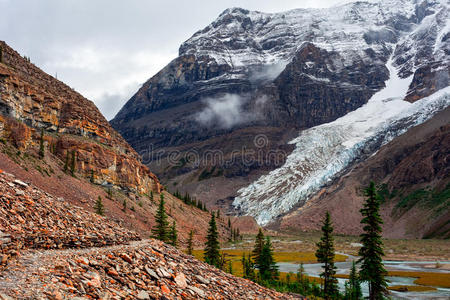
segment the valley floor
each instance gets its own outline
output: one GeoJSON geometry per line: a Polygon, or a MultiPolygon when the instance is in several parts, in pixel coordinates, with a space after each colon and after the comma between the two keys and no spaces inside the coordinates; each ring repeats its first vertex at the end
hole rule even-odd
{"type": "MultiPolygon", "coordinates": [[[[394,299],[447,299],[450,295],[450,243],[446,240],[428,240],[384,239],[386,256],[384,257],[386,269],[388,270],[389,288],[394,299]]],[[[315,255],[316,244],[320,237],[319,233],[303,233],[296,235],[289,235],[273,234],[272,239],[274,247],[274,258],[279,267],[281,280],[287,280],[288,273],[291,280],[295,280],[300,264],[304,264],[305,273],[312,281],[320,283],[321,265],[317,263],[315,255]]],[[[348,276],[352,260],[357,260],[358,249],[361,245],[357,236],[347,236],[337,235],[335,239],[337,275],[341,289],[344,290],[344,284],[348,276]]],[[[233,274],[242,276],[242,266],[241,259],[243,254],[249,255],[253,248],[255,235],[246,235],[241,242],[228,244],[222,249],[228,259],[232,261],[233,274]]],[[[193,253],[197,258],[202,259],[202,250],[197,250],[193,253]]]]}

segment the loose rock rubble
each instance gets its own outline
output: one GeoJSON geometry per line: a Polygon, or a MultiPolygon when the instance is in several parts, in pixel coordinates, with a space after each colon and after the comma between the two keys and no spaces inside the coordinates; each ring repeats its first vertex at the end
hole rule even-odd
{"type": "Polygon", "coordinates": [[[262,287],[248,280],[236,277],[221,271],[156,240],[145,240],[125,245],[97,248],[70,250],[50,250],[46,251],[32,250],[25,252],[23,256],[12,264],[0,277],[0,293],[4,293],[10,296],[25,299],[47,298],[56,299],[208,299],[301,299],[301,296],[282,294],[262,287]]]}
{"type": "Polygon", "coordinates": [[[302,298],[299,296],[282,294],[262,287],[250,281],[230,275],[181,252],[170,246],[155,240],[140,240],[138,235],[102,217],[78,207],[70,205],[62,198],[56,198],[23,181],[18,180],[12,175],[0,171],[0,243],[1,247],[0,292],[0,299],[105,299],[287,299],[302,298]]]}
{"type": "Polygon", "coordinates": [[[28,184],[17,179],[12,175],[0,172],[0,249],[5,263],[9,256],[16,254],[17,250],[28,248],[58,249],[65,248],[81,248],[122,244],[132,240],[140,239],[138,234],[123,228],[109,220],[80,208],[69,204],[62,198],[56,198],[28,184]]]}

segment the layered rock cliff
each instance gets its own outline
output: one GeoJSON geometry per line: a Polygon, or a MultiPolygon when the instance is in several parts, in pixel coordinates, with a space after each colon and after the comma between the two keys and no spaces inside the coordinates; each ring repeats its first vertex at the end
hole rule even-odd
{"type": "Polygon", "coordinates": [[[45,73],[21,56],[4,42],[0,42],[1,55],[0,66],[0,121],[0,135],[12,139],[17,147],[22,151],[39,142],[40,130],[44,131],[46,148],[65,161],[68,155],[75,155],[75,171],[87,177],[93,177],[94,182],[101,184],[106,183],[115,185],[121,188],[142,193],[161,192],[161,186],[157,178],[149,169],[140,162],[140,157],[128,144],[109,124],[94,104],[63,83],[45,73]]]}

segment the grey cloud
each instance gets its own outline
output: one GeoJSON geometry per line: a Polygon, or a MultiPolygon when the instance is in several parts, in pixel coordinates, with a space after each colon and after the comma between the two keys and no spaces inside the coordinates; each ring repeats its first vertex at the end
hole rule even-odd
{"type": "Polygon", "coordinates": [[[216,125],[222,128],[230,128],[236,125],[246,122],[251,121],[252,115],[245,111],[243,107],[246,101],[245,97],[235,94],[226,94],[217,98],[207,98],[203,100],[205,108],[197,114],[195,116],[196,121],[205,126],[216,125]]]}
{"type": "Polygon", "coordinates": [[[271,80],[275,79],[279,74],[283,71],[287,64],[288,63],[284,61],[280,61],[280,62],[272,64],[260,66],[252,70],[251,71],[249,78],[250,81],[255,82],[271,80]]]}
{"type": "Polygon", "coordinates": [[[221,96],[212,98],[205,98],[202,102],[204,103],[204,107],[200,112],[195,114],[194,117],[197,122],[204,126],[217,126],[220,128],[228,129],[241,124],[244,124],[263,119],[263,112],[267,102],[268,98],[264,95],[253,100],[245,95],[231,94],[225,94],[221,96]]]}
{"type": "MultiPolygon", "coordinates": [[[[208,25],[227,7],[242,7],[247,9],[271,12],[281,11],[298,7],[327,6],[340,2],[335,0],[305,0],[301,2],[294,0],[279,1],[265,0],[251,0],[241,1],[235,0],[213,1],[195,0],[187,1],[167,0],[163,1],[145,0],[114,1],[108,0],[39,0],[0,0],[0,40],[4,40],[23,55],[29,56],[35,64],[51,75],[58,73],[58,78],[77,90],[97,104],[109,120],[119,108],[112,109],[104,104],[106,99],[112,97],[128,97],[129,93],[127,87],[137,82],[142,83],[157,72],[172,59],[176,57],[179,45],[198,30],[208,25]]],[[[125,102],[128,98],[114,101],[114,103],[125,102]]]]}

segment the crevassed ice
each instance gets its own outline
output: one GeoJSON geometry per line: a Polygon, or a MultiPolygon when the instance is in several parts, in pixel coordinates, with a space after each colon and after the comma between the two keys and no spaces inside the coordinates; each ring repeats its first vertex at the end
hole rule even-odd
{"type": "Polygon", "coordinates": [[[375,151],[381,146],[404,132],[409,128],[425,121],[441,110],[450,105],[450,86],[412,104],[403,100],[412,78],[399,79],[390,59],[387,65],[390,71],[390,78],[386,83],[386,87],[377,93],[362,107],[332,122],[318,126],[302,131],[298,137],[290,142],[296,146],[294,150],[288,157],[283,166],[263,176],[248,186],[239,190],[233,204],[237,208],[241,210],[243,214],[253,216],[260,225],[266,225],[279,215],[288,211],[296,204],[306,202],[308,198],[347,167],[351,163],[360,156],[363,151],[375,151]]]}

